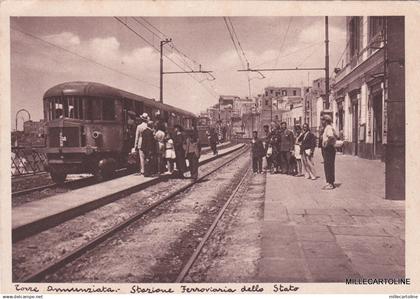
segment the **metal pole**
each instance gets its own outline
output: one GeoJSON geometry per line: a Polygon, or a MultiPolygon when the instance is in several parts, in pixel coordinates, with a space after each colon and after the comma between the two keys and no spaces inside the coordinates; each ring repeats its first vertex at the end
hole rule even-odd
{"type": "Polygon", "coordinates": [[[162,104],[163,102],[163,46],[168,43],[172,41],[172,39],[166,39],[160,41],[160,97],[159,99],[162,104]]]}
{"type": "Polygon", "coordinates": [[[161,103],[163,103],[163,41],[160,41],[160,98],[159,98],[161,103]]]}
{"type": "Polygon", "coordinates": [[[324,107],[325,109],[329,109],[329,96],[330,92],[329,81],[329,49],[328,30],[328,16],[326,16],[325,19],[325,98],[324,107]]]}

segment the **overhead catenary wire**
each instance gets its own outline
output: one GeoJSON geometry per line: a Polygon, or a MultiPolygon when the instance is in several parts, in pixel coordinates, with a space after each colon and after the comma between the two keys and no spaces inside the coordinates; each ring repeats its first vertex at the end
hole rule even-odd
{"type": "MultiPolygon", "coordinates": [[[[162,36],[166,38],[168,37],[165,34],[159,30],[152,24],[145,19],[144,18],[140,18],[150,26],[147,26],[134,17],[131,18],[136,22],[136,23],[140,25],[159,39],[162,39],[162,36]],[[159,34],[157,34],[154,30],[150,29],[153,28],[159,32],[159,34]]],[[[176,51],[179,56],[180,56],[184,63],[187,67],[192,68],[189,64],[186,59],[187,59],[197,66],[199,66],[199,63],[190,57],[182,51],[176,47],[175,43],[172,40],[170,43],[172,49],[176,51]]]]}
{"type": "Polygon", "coordinates": [[[245,67],[245,65],[243,61],[239,50],[238,51],[238,46],[236,44],[234,36],[231,30],[226,17],[223,17],[226,27],[228,31],[229,35],[239,59],[242,66],[243,67],[245,67]]]}
{"type": "Polygon", "coordinates": [[[275,67],[277,67],[278,62],[281,52],[281,51],[283,48],[288,34],[293,17],[291,16],[289,19],[288,25],[284,36],[282,42],[280,46],[278,55],[275,62],[275,67]]]}
{"type": "Polygon", "coordinates": [[[68,53],[72,55],[80,58],[90,62],[91,63],[102,67],[109,70],[117,73],[124,76],[137,81],[144,84],[154,87],[158,89],[160,87],[158,86],[143,80],[135,77],[126,73],[113,68],[107,65],[101,63],[95,60],[60,46],[44,39],[31,33],[24,31],[23,30],[11,27],[11,29],[25,35],[49,45],[50,46],[68,53]]]}
{"type": "MultiPolygon", "coordinates": [[[[159,53],[161,51],[139,33],[131,27],[128,24],[118,17],[114,17],[115,19],[141,39],[149,45],[155,50],[159,53]]],[[[218,95],[214,90],[212,91],[209,90],[208,87],[201,82],[195,77],[191,74],[187,72],[187,74],[202,86],[208,92],[213,96],[218,96],[218,95]]],[[[188,71],[178,63],[165,54],[163,54],[163,56],[174,64],[183,71],[188,72],[188,71]]]]}

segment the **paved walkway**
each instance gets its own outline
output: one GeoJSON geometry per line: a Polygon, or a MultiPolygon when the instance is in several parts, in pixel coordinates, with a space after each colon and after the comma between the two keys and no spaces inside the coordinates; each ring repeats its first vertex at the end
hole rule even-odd
{"type": "Polygon", "coordinates": [[[405,252],[405,201],[384,200],[384,163],[346,155],[336,154],[336,181],[339,187],[330,191],[320,190],[325,183],[323,168],[319,156],[316,157],[316,166],[320,178],[315,181],[293,176],[267,174],[262,243],[262,256],[258,266],[259,280],[263,282],[344,282],[346,278],[404,278],[405,252]]]}

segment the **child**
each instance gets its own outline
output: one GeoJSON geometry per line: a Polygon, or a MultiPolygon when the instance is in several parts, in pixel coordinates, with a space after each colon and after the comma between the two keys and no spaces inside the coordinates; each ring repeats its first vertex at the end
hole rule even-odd
{"type": "Polygon", "coordinates": [[[165,156],[167,163],[167,173],[172,174],[173,174],[174,170],[175,153],[173,141],[169,134],[170,133],[166,133],[165,139],[166,141],[166,145],[165,156]]]}

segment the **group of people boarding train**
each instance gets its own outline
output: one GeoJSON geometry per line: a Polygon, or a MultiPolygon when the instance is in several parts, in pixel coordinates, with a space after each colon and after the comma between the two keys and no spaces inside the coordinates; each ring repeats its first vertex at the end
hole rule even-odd
{"type": "Polygon", "coordinates": [[[137,175],[151,176],[156,175],[160,175],[164,173],[173,174],[180,178],[184,178],[184,175],[187,171],[186,158],[188,161],[190,174],[191,179],[198,179],[198,169],[201,150],[196,127],[193,126],[193,130],[184,130],[181,125],[175,125],[173,135],[167,129],[166,123],[161,120],[152,121],[147,113],[143,113],[140,118],[141,123],[137,125],[135,137],[134,146],[131,152],[131,162],[139,164],[139,171],[137,175]]]}

